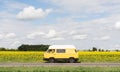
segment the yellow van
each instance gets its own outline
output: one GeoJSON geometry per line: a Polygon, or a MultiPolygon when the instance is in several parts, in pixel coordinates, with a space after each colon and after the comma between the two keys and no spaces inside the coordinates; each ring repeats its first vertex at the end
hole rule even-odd
{"type": "Polygon", "coordinates": [[[64,60],[68,62],[73,63],[78,61],[78,53],[75,47],[76,46],[70,45],[51,45],[53,46],[49,46],[48,50],[44,53],[44,57],[43,60],[48,61],[51,63],[53,63],[60,60],[64,60]]]}

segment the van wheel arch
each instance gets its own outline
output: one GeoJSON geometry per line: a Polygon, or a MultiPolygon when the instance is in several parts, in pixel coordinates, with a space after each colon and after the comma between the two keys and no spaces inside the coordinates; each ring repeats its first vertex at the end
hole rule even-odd
{"type": "Polygon", "coordinates": [[[49,59],[49,63],[54,63],[55,62],[55,58],[54,57],[50,57],[49,59]]]}
{"type": "Polygon", "coordinates": [[[70,57],[68,61],[70,62],[68,63],[74,63],[75,62],[75,58],[74,57],[70,57]]]}

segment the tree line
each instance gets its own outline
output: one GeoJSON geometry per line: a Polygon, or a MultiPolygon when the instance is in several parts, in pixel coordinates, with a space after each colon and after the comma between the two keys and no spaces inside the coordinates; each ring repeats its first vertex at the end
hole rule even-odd
{"type": "MultiPolygon", "coordinates": [[[[37,45],[33,45],[23,44],[16,49],[9,49],[1,47],[0,50],[1,51],[46,51],[50,45],[42,45],[44,44],[37,45]]],[[[110,50],[101,49],[96,47],[92,47],[94,48],[87,50],[83,50],[86,51],[92,51],[105,52],[110,52],[110,50]]],[[[115,50],[113,51],[120,52],[120,50],[115,50]]]]}
{"type": "Polygon", "coordinates": [[[46,51],[50,45],[42,45],[44,44],[38,45],[31,45],[23,44],[16,49],[12,49],[2,48],[4,47],[0,48],[0,51],[46,51]]]}
{"type": "MultiPolygon", "coordinates": [[[[90,49],[86,51],[91,51],[103,52],[110,52],[112,50],[108,50],[97,48],[98,47],[94,47],[90,50],[90,49]]],[[[114,50],[112,51],[120,52],[120,50],[114,50]]]]}
{"type": "Polygon", "coordinates": [[[18,51],[46,51],[48,49],[49,45],[45,45],[41,44],[42,45],[22,45],[18,47],[18,51]]]}

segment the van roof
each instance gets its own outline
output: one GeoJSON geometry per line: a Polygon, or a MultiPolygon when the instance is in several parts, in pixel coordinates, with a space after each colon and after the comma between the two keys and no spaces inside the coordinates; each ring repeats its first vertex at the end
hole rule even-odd
{"type": "Polygon", "coordinates": [[[49,46],[49,49],[75,49],[77,48],[73,45],[53,45],[49,46]]]}

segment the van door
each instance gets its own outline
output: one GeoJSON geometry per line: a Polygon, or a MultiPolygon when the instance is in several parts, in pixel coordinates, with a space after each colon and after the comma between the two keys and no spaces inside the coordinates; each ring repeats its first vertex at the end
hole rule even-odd
{"type": "Polygon", "coordinates": [[[66,50],[64,49],[56,49],[55,59],[56,58],[61,58],[59,59],[64,58],[65,58],[66,50]]]}

